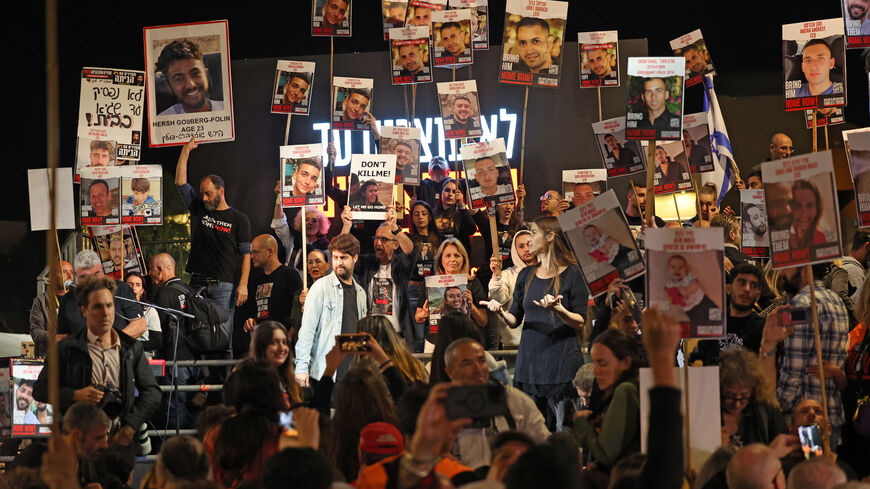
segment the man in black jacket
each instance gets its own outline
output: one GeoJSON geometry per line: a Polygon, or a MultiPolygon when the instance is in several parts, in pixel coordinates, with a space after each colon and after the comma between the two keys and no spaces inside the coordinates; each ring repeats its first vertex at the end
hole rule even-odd
{"type": "MultiPolygon", "coordinates": [[[[159,406],[161,393],[144,355],[141,343],[112,327],[115,314],[114,296],[115,292],[115,281],[105,277],[90,278],[78,286],[76,293],[81,312],[87,322],[87,328],[71,335],[58,344],[58,359],[61,366],[59,380],[60,392],[59,411],[64,414],[73,403],[81,401],[99,405],[110,414],[110,404],[119,409],[115,417],[119,422],[120,429],[115,435],[115,442],[125,446],[130,444],[136,431],[146,422],[159,406]],[[104,402],[104,396],[118,395],[117,403],[104,402]]],[[[43,369],[34,386],[34,398],[41,402],[48,402],[48,369],[43,369]]]]}

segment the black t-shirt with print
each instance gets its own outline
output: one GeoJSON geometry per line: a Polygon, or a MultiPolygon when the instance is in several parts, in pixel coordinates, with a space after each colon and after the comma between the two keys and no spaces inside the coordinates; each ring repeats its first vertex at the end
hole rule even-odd
{"type": "MultiPolygon", "coordinates": [[[[191,273],[198,273],[221,281],[233,283],[240,264],[242,249],[250,250],[251,235],[249,219],[245,214],[231,207],[225,210],[208,211],[200,198],[195,194],[189,206],[191,218],[190,224],[191,232],[191,250],[186,270],[191,273]]],[[[183,186],[179,188],[183,198],[187,198],[183,186]]]]}
{"type": "Polygon", "coordinates": [[[287,328],[298,326],[291,323],[290,316],[294,297],[302,288],[302,283],[298,273],[284,265],[280,265],[268,276],[262,268],[253,268],[248,285],[248,300],[245,305],[246,311],[246,318],[254,318],[257,323],[267,320],[273,320],[281,322],[287,328]]]}

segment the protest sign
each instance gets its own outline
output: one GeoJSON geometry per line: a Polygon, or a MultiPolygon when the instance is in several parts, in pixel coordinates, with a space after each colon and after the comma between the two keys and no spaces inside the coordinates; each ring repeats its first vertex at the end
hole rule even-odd
{"type": "Polygon", "coordinates": [[[373,120],[367,112],[371,111],[374,79],[365,78],[356,78],[335,76],[333,83],[334,87],[333,100],[334,104],[332,116],[332,129],[359,130],[368,131],[373,120]]]}
{"type": "Polygon", "coordinates": [[[277,60],[276,76],[271,99],[271,113],[299,115],[308,115],[314,78],[315,62],[277,60]]]}
{"type": "Polygon", "coordinates": [[[380,151],[384,154],[396,154],[396,184],[415,185],[420,185],[420,153],[421,147],[420,142],[421,130],[415,127],[381,126],[380,151]]]}
{"type": "Polygon", "coordinates": [[[676,140],[681,138],[685,65],[685,57],[671,57],[647,58],[631,57],[628,61],[627,69],[628,79],[628,97],[626,113],[626,138],[646,140],[676,140]]]}
{"type": "Polygon", "coordinates": [[[473,52],[471,38],[471,20],[472,14],[469,9],[453,9],[432,12],[432,34],[434,50],[434,67],[457,67],[473,63],[473,52]]]}
{"type": "Polygon", "coordinates": [[[625,139],[625,117],[623,116],[591,124],[607,173],[609,177],[629,175],[645,171],[644,156],[637,141],[625,139]]]}
{"type": "Polygon", "coordinates": [[[351,0],[312,0],[311,36],[320,36],[350,37],[352,32],[351,15],[351,0]]]}
{"type": "Polygon", "coordinates": [[[487,208],[487,202],[498,204],[508,202],[514,202],[515,198],[509,164],[506,153],[503,138],[498,138],[490,141],[469,144],[462,147],[460,151],[467,177],[468,197],[472,209],[487,208]]]}
{"type": "Polygon", "coordinates": [[[701,33],[700,28],[676,39],[670,41],[670,45],[675,55],[684,57],[686,61],[685,82],[685,87],[690,87],[703,82],[704,76],[708,74],[716,74],[708,49],[701,33]]]}
{"type": "Polygon", "coordinates": [[[475,80],[467,80],[436,83],[445,137],[447,139],[458,139],[470,137],[478,137],[482,135],[480,115],[479,97],[475,80]]]}
{"type": "Polygon", "coordinates": [[[432,64],[429,42],[429,27],[425,26],[417,27],[408,26],[404,28],[392,29],[390,34],[392,85],[398,85],[431,82],[432,78],[431,68],[432,64]]]}
{"type": "Polygon", "coordinates": [[[619,72],[618,31],[597,31],[595,32],[578,32],[578,46],[580,73],[580,84],[581,88],[620,86],[619,72]]]}
{"type": "Polygon", "coordinates": [[[80,205],[81,225],[97,225],[120,224],[120,172],[118,167],[89,167],[81,169],[80,205]]]}
{"type": "Polygon", "coordinates": [[[846,105],[846,73],[844,27],[842,19],[836,18],[823,20],[795,23],[782,26],[785,110],[790,111],[846,105]]]}
{"type": "Polygon", "coordinates": [[[858,227],[870,227],[870,127],[842,132],[849,162],[851,174],[854,186],[858,216],[858,227]]]}
{"type": "Polygon", "coordinates": [[[282,207],[300,207],[313,205],[317,206],[325,204],[323,184],[321,178],[323,171],[323,144],[310,144],[308,145],[301,145],[281,146],[279,150],[281,162],[282,207]]]}
{"type": "Polygon", "coordinates": [[[741,189],[740,194],[742,229],[741,252],[748,256],[765,258],[769,256],[769,249],[770,245],[767,212],[763,189],[741,189]]]}
{"type": "Polygon", "coordinates": [[[121,224],[146,225],[161,225],[163,220],[162,169],[161,165],[136,165],[134,166],[123,166],[118,169],[121,177],[121,224]]]}
{"type": "Polygon", "coordinates": [[[564,45],[568,2],[549,0],[507,0],[506,7],[502,60],[499,81],[506,84],[555,88],[559,87],[563,49],[558,49],[557,55],[553,57],[554,45],[564,45]]]}
{"type": "MultiPolygon", "coordinates": [[[[49,175],[50,169],[28,169],[28,185],[31,231],[47,230],[50,228],[50,198],[49,175]]],[[[75,201],[73,195],[73,186],[72,167],[57,168],[55,207],[56,217],[56,229],[75,229],[75,201]]]]}
{"type": "Polygon", "coordinates": [[[394,206],[394,187],[396,163],[396,154],[352,154],[351,158],[350,175],[351,187],[356,179],[359,184],[359,190],[348,192],[348,205],[353,213],[353,218],[361,220],[385,220],[386,210],[394,206]]]}

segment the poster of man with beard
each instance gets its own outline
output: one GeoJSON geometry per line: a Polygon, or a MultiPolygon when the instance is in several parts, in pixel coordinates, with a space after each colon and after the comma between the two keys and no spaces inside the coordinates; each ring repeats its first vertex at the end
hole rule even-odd
{"type": "Polygon", "coordinates": [[[740,194],[742,230],[742,246],[741,251],[748,256],[765,258],[769,256],[769,240],[767,212],[764,197],[764,191],[760,189],[741,189],[740,194]]]}

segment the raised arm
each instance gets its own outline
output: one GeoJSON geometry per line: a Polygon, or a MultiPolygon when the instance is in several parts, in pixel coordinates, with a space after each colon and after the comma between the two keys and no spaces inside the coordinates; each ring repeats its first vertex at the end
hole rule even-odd
{"type": "Polygon", "coordinates": [[[187,170],[189,155],[192,150],[197,148],[198,144],[193,139],[183,146],[180,153],[177,163],[175,178],[175,182],[176,186],[181,186],[187,183],[187,170]]]}

